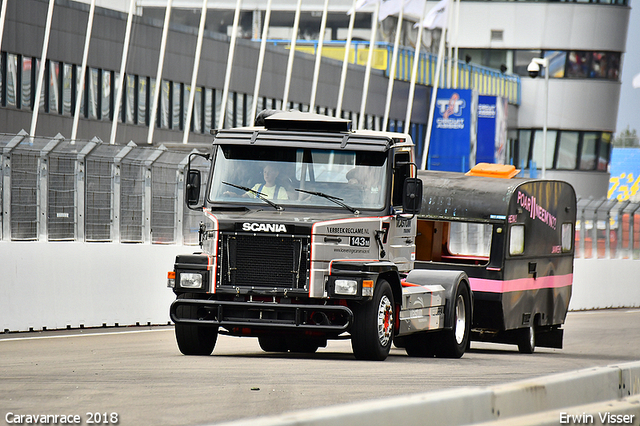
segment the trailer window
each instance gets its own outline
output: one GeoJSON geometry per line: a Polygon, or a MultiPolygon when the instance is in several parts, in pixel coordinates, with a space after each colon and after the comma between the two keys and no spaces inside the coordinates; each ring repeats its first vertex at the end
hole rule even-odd
{"type": "Polygon", "coordinates": [[[524,225],[512,225],[510,231],[510,236],[509,251],[510,255],[520,255],[524,253],[524,225]]]}
{"type": "Polygon", "coordinates": [[[448,249],[449,253],[456,256],[465,256],[488,257],[490,254],[492,231],[493,226],[490,224],[450,222],[448,249]]]}
{"type": "Polygon", "coordinates": [[[562,252],[571,252],[573,245],[573,227],[572,223],[562,223],[562,252]]]}

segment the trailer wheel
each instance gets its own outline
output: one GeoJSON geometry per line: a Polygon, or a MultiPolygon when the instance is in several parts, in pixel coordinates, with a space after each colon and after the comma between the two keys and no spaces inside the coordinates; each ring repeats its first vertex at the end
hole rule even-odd
{"type": "Polygon", "coordinates": [[[529,327],[520,329],[518,331],[517,345],[520,353],[530,354],[534,353],[535,349],[536,342],[535,335],[535,329],[533,325],[529,327]]]}
{"type": "MultiPolygon", "coordinates": [[[[217,328],[201,326],[194,324],[189,324],[177,323],[175,326],[175,334],[178,347],[182,354],[187,355],[210,355],[213,351],[217,340],[218,332],[217,328]]],[[[191,306],[178,306],[176,313],[179,317],[193,319],[197,319],[197,307],[191,306]]],[[[192,294],[185,294],[182,298],[191,299],[197,298],[192,294]]]]}
{"type": "Polygon", "coordinates": [[[438,357],[449,358],[460,358],[466,351],[470,337],[471,321],[472,323],[471,312],[471,300],[469,290],[466,285],[459,285],[456,291],[456,295],[454,299],[453,320],[453,325],[452,329],[443,330],[438,333],[439,343],[436,350],[438,357]]]}
{"type": "Polygon", "coordinates": [[[355,319],[353,327],[351,340],[353,352],[357,359],[364,360],[376,360],[381,361],[387,358],[392,344],[393,339],[394,321],[394,300],[392,290],[390,285],[385,279],[380,279],[377,284],[374,293],[373,299],[366,303],[354,307],[355,319]]]}
{"type": "Polygon", "coordinates": [[[275,334],[269,334],[267,335],[259,336],[258,339],[259,344],[262,350],[266,352],[288,352],[287,345],[284,336],[279,335],[275,334]]]}

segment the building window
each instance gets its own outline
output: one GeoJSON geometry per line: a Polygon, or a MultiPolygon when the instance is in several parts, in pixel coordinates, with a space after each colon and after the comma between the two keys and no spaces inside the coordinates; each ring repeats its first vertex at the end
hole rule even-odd
{"type": "Polygon", "coordinates": [[[517,148],[514,154],[514,160],[516,164],[523,169],[528,167],[529,154],[531,141],[532,130],[520,130],[519,135],[517,148]]]}
{"type": "Polygon", "coordinates": [[[63,67],[62,100],[62,111],[63,115],[68,116],[72,116],[75,109],[75,98],[76,88],[74,74],[76,68],[72,65],[68,64],[64,64],[63,67]]]}
{"type": "Polygon", "coordinates": [[[34,69],[32,69],[32,58],[24,57],[22,59],[20,79],[21,77],[21,92],[19,108],[26,109],[31,109],[32,105],[32,76],[34,69]]]}
{"type": "Polygon", "coordinates": [[[59,83],[60,81],[60,62],[51,61],[49,62],[48,91],[48,112],[53,113],[59,113],[60,97],[59,83]]]}
{"type": "Polygon", "coordinates": [[[11,54],[7,54],[6,67],[7,70],[6,75],[7,75],[6,82],[6,96],[5,105],[7,106],[16,107],[17,100],[18,80],[18,59],[17,55],[11,54]]]}
{"type": "Polygon", "coordinates": [[[605,132],[601,135],[598,153],[597,171],[607,171],[608,166],[610,159],[611,147],[612,149],[611,141],[612,133],[605,132]]]}
{"type": "MultiPolygon", "coordinates": [[[[543,163],[543,149],[544,145],[543,141],[544,137],[544,132],[541,130],[537,130],[534,137],[532,159],[534,161],[538,168],[541,168],[543,163]]],[[[547,130],[547,137],[545,167],[547,169],[553,168],[553,163],[557,134],[557,130],[547,130]]]]}
{"type": "Polygon", "coordinates": [[[136,102],[136,76],[132,75],[126,75],[126,95],[124,100],[126,113],[125,118],[127,123],[135,124],[136,102]]]}
{"type": "Polygon", "coordinates": [[[557,169],[568,170],[574,170],[577,164],[579,140],[579,132],[561,131],[558,143],[557,169]]]}
{"type": "Polygon", "coordinates": [[[182,130],[181,121],[181,115],[182,107],[181,109],[182,97],[182,84],[180,83],[172,82],[172,95],[171,99],[172,105],[172,123],[171,128],[177,130],[182,130]]]}
{"type": "Polygon", "coordinates": [[[142,125],[148,125],[147,116],[148,93],[149,93],[148,89],[149,83],[147,78],[138,76],[137,97],[137,109],[136,107],[137,114],[136,123],[142,125]]]}
{"type": "Polygon", "coordinates": [[[204,132],[208,133],[209,129],[215,128],[212,121],[213,117],[213,89],[205,88],[204,91],[203,111],[204,115],[204,132]]]}
{"type": "Polygon", "coordinates": [[[100,83],[101,85],[101,118],[104,120],[111,120],[112,96],[112,72],[110,71],[102,70],[101,73],[102,78],[100,83]]]}
{"type": "Polygon", "coordinates": [[[583,136],[582,147],[581,151],[580,164],[580,170],[594,170],[596,163],[596,148],[599,134],[595,132],[586,132],[583,136]]]}
{"type": "Polygon", "coordinates": [[[160,97],[160,127],[164,129],[169,128],[170,118],[170,90],[171,86],[169,81],[163,79],[162,82],[160,97]]]}
{"type": "Polygon", "coordinates": [[[88,68],[86,76],[87,81],[87,85],[85,89],[85,99],[87,102],[87,118],[93,119],[97,119],[98,115],[99,83],[98,84],[100,70],[93,68],[88,68]]]}

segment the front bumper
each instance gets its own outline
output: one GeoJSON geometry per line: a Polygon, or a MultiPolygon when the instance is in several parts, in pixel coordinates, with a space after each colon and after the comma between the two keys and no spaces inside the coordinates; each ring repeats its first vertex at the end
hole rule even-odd
{"type": "Polygon", "coordinates": [[[292,330],[340,333],[348,331],[353,323],[353,312],[347,306],[331,305],[311,305],[237,301],[204,300],[200,299],[180,299],[175,299],[170,308],[170,316],[173,323],[192,324],[230,329],[237,328],[244,328],[268,330],[292,330]],[[181,306],[188,309],[179,309],[181,306]]]}

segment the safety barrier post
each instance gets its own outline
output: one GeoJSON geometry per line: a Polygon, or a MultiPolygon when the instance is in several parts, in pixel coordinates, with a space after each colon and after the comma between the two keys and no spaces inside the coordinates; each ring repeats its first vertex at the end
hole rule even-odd
{"type": "Polygon", "coordinates": [[[9,241],[11,238],[11,153],[25,138],[28,134],[25,130],[21,130],[3,149],[1,159],[2,163],[3,195],[2,211],[3,215],[2,226],[2,239],[9,241]]]}
{"type": "Polygon", "coordinates": [[[84,241],[85,235],[85,164],[85,159],[98,144],[103,143],[98,137],[94,137],[91,141],[84,146],[82,150],[78,153],[75,166],[76,180],[76,221],[76,240],[80,241],[84,241]]]}

